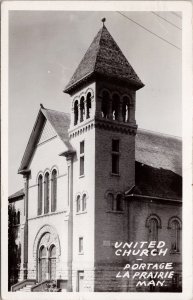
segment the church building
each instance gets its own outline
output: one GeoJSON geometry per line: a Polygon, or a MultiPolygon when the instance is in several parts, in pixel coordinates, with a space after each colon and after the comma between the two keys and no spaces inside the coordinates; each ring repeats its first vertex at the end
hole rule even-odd
{"type": "Polygon", "coordinates": [[[14,210],[16,221],[13,226],[17,232],[16,245],[20,252],[20,261],[18,273],[18,282],[11,286],[11,291],[45,291],[54,282],[59,291],[74,292],[121,292],[154,291],[162,292],[181,291],[182,255],[181,241],[182,217],[182,173],[181,140],[170,136],[139,129],[135,118],[137,93],[144,85],[124,55],[104,24],[97,34],[63,92],[70,94],[71,109],[69,114],[49,109],[41,105],[18,171],[24,182],[23,189],[9,197],[9,204],[14,210]],[[150,277],[142,279],[147,283],[138,286],[139,276],[133,276],[135,269],[124,270],[124,266],[144,263],[144,267],[138,273],[145,272],[150,264],[163,264],[172,263],[172,277],[166,277],[164,286],[156,284],[160,278],[153,277],[160,269],[153,269],[150,277]],[[132,251],[149,247],[142,257],[137,256],[140,252],[132,251]],[[160,255],[159,246],[160,240],[164,246],[160,255]],[[124,275],[127,270],[131,275],[124,275]],[[142,248],[141,242],[145,242],[142,248]]]}

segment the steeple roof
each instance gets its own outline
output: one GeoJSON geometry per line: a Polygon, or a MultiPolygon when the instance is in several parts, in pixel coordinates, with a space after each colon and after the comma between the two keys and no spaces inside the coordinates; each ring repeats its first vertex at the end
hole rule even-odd
{"type": "Polygon", "coordinates": [[[109,78],[124,81],[134,86],[136,90],[143,87],[144,85],[141,81],[132,67],[110,34],[104,24],[103,26],[99,31],[94,39],[80,63],[66,87],[64,92],[69,93],[78,85],[83,81],[97,74],[102,75],[109,78]]]}

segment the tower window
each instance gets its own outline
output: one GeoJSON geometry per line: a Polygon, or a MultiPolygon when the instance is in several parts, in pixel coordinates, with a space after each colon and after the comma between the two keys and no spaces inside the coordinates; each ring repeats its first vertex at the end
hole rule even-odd
{"type": "Polygon", "coordinates": [[[82,255],[83,251],[83,237],[79,237],[79,253],[81,253],[82,255]]]}
{"type": "Polygon", "coordinates": [[[52,171],[51,186],[51,211],[54,212],[56,211],[57,194],[57,171],[55,169],[52,171]]]}
{"type": "Polygon", "coordinates": [[[74,125],[77,125],[78,121],[78,100],[76,100],[74,104],[74,125]]]}
{"type": "Polygon", "coordinates": [[[44,213],[48,213],[49,211],[49,174],[50,173],[46,172],[44,182],[44,213]]]}
{"type": "Polygon", "coordinates": [[[122,108],[122,112],[123,122],[128,122],[129,120],[129,101],[128,97],[124,97],[123,100],[122,108]]]}
{"type": "Polygon", "coordinates": [[[119,96],[116,94],[113,96],[112,103],[112,110],[113,120],[118,120],[119,116],[120,102],[119,96]]]}
{"type": "Polygon", "coordinates": [[[84,119],[85,112],[85,108],[84,97],[81,97],[80,102],[80,121],[81,123],[84,119]]]}
{"type": "Polygon", "coordinates": [[[107,198],[107,205],[109,210],[114,210],[114,195],[112,193],[108,193],[107,198]]]}
{"type": "Polygon", "coordinates": [[[109,101],[109,93],[106,91],[104,91],[102,95],[102,102],[101,107],[102,117],[104,118],[108,118],[109,101]]]}
{"type": "Polygon", "coordinates": [[[116,209],[115,207],[116,211],[123,211],[123,198],[121,194],[118,194],[116,198],[116,209]]]}
{"type": "Polygon", "coordinates": [[[87,119],[90,118],[91,106],[91,95],[90,91],[87,95],[86,102],[86,108],[87,112],[86,117],[87,119]]]}
{"type": "Polygon", "coordinates": [[[86,209],[86,194],[83,194],[82,201],[82,211],[85,211],[86,209]]]}
{"type": "Polygon", "coordinates": [[[42,197],[43,183],[43,179],[42,175],[39,175],[38,180],[38,215],[41,215],[42,213],[42,197]]]}
{"type": "Polygon", "coordinates": [[[76,212],[79,212],[80,210],[80,195],[78,195],[76,201],[76,212]]]}
{"type": "Polygon", "coordinates": [[[113,139],[112,142],[112,174],[119,174],[119,155],[120,157],[119,148],[119,140],[117,140],[113,139]]]}
{"type": "Polygon", "coordinates": [[[83,176],[84,174],[84,141],[80,142],[80,176],[83,176]]]}

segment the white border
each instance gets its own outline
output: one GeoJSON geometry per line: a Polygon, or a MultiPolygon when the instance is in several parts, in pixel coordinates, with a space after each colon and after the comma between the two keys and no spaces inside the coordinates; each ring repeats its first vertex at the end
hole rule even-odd
{"type": "Polygon", "coordinates": [[[1,61],[2,71],[2,86],[1,95],[2,101],[1,105],[2,111],[2,125],[1,129],[2,143],[1,158],[2,156],[1,174],[2,182],[1,197],[2,201],[1,228],[1,294],[2,299],[53,299],[83,299],[113,299],[142,299],[147,296],[151,300],[163,298],[165,299],[186,300],[192,299],[193,295],[192,290],[192,215],[192,141],[192,61],[192,6],[191,2],[185,1],[18,1],[6,2],[2,2],[2,24],[1,31],[2,53],[1,61]],[[50,10],[54,11],[58,10],[91,11],[114,11],[118,10],[125,11],[181,11],[183,15],[182,48],[182,80],[183,102],[182,110],[183,118],[183,215],[183,293],[92,293],[32,293],[13,293],[7,291],[8,282],[7,257],[7,251],[8,247],[7,238],[7,225],[8,219],[7,215],[8,183],[8,90],[8,14],[9,10],[50,10]]]}

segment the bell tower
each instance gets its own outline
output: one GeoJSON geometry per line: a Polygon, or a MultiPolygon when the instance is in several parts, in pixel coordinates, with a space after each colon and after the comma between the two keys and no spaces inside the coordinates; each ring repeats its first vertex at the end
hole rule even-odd
{"type": "MultiPolygon", "coordinates": [[[[105,283],[99,281],[104,279],[111,265],[120,264],[120,258],[115,257],[112,247],[113,240],[128,240],[128,225],[127,204],[124,198],[125,192],[133,188],[135,184],[135,137],[137,130],[137,126],[135,118],[136,96],[136,91],[144,86],[134,70],[110,34],[105,25],[105,19],[102,19],[103,24],[87,51],[64,91],[71,96],[71,123],[69,131],[70,142],[76,151],[76,156],[74,160],[73,189],[74,202],[86,195],[87,203],[87,214],[80,220],[75,212],[73,227],[74,246],[80,238],[84,239],[85,252],[89,254],[90,262],[87,268],[93,271],[93,283],[92,290],[102,291],[106,289],[105,283]],[[104,277],[97,275],[102,268],[104,277]],[[86,225],[81,232],[80,223],[86,225]]],[[[86,256],[81,258],[82,263],[81,270],[86,269],[86,256]]],[[[74,260],[80,259],[74,251],[74,260]]]]}

